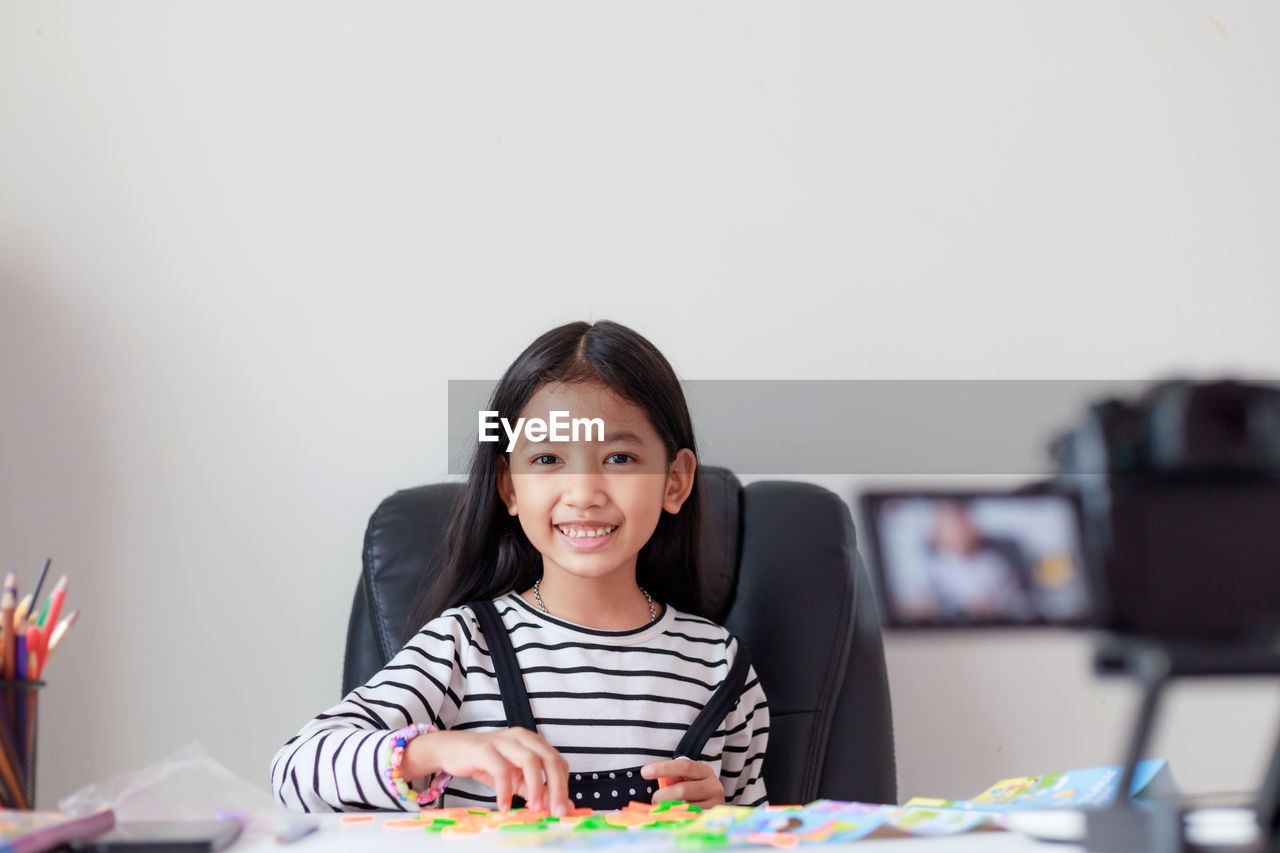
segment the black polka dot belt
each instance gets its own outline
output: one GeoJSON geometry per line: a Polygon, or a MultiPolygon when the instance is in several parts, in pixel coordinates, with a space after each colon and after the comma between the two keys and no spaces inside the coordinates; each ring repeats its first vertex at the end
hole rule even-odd
{"type": "Polygon", "coordinates": [[[622,770],[581,773],[571,772],[568,779],[570,798],[574,806],[611,810],[623,808],[630,801],[651,802],[653,794],[657,789],[657,781],[642,778],[639,766],[622,770]]]}

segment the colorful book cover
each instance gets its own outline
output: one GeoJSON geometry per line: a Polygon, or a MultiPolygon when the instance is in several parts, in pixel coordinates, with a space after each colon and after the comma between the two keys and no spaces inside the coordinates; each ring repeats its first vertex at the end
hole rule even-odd
{"type": "Polygon", "coordinates": [[[805,806],[781,807],[754,810],[751,814],[726,821],[709,814],[707,820],[700,819],[679,832],[703,836],[713,831],[721,832],[727,845],[762,844],[777,847],[791,847],[803,844],[848,842],[870,837],[929,837],[983,830],[999,830],[994,814],[932,807],[913,807],[821,800],[805,806]]]}
{"type": "Polygon", "coordinates": [[[108,831],[115,826],[115,814],[108,809],[77,817],[69,814],[55,812],[0,810],[0,853],[38,853],[55,848],[73,839],[90,839],[108,831]]]}
{"type": "MultiPolygon", "coordinates": [[[[1109,804],[1115,799],[1123,768],[1115,766],[1089,768],[1002,780],[968,800],[944,800],[916,797],[908,801],[905,805],[994,812],[1029,809],[1056,808],[1094,808],[1109,804]]],[[[1130,794],[1135,799],[1173,796],[1180,793],[1167,762],[1161,758],[1138,762],[1130,794]]]]}

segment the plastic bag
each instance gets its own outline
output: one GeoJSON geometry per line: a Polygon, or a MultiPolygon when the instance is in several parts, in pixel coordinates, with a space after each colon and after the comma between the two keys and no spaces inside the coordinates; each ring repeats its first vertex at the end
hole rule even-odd
{"type": "Polygon", "coordinates": [[[136,771],[116,776],[80,789],[58,802],[59,811],[81,816],[107,807],[115,811],[117,822],[148,820],[198,820],[235,819],[241,821],[246,837],[263,837],[272,835],[284,840],[293,840],[316,826],[316,819],[287,811],[267,792],[240,777],[210,756],[198,742],[192,742],[158,762],[136,771]]]}

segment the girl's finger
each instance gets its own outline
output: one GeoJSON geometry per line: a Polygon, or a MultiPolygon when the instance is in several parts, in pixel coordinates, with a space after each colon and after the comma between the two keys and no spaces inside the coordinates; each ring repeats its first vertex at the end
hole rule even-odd
{"type": "Polygon", "coordinates": [[[540,772],[545,773],[546,783],[546,800],[542,807],[554,813],[558,805],[562,807],[560,816],[567,815],[572,806],[569,800],[568,785],[568,763],[558,751],[537,734],[520,729],[530,737],[523,739],[524,744],[541,759],[540,772]]]}
{"type": "Polygon", "coordinates": [[[540,810],[545,807],[544,796],[543,769],[540,757],[532,752],[526,752],[524,759],[520,764],[518,772],[521,774],[526,792],[525,796],[528,806],[532,810],[540,810]]]}
{"type": "Polygon", "coordinates": [[[562,758],[551,765],[546,765],[548,808],[559,817],[567,816],[573,807],[569,799],[567,763],[562,758]]]}
{"type": "Polygon", "coordinates": [[[704,779],[693,782],[686,783],[686,788],[684,798],[686,802],[695,803],[704,802],[708,799],[709,793],[707,780],[704,779]]]}
{"type": "Polygon", "coordinates": [[[510,811],[511,805],[512,789],[510,767],[497,749],[490,745],[486,747],[478,758],[477,763],[491,775],[495,788],[497,808],[501,811],[510,811]]]}
{"type": "Polygon", "coordinates": [[[641,777],[648,779],[652,779],[660,777],[668,777],[672,775],[672,766],[676,762],[669,760],[654,763],[646,765],[641,768],[641,777]]]}
{"type": "Polygon", "coordinates": [[[652,763],[641,768],[641,775],[645,778],[699,778],[698,768],[710,766],[685,758],[681,758],[652,763]]]}
{"type": "Polygon", "coordinates": [[[525,801],[527,808],[533,808],[530,802],[531,798],[526,788],[523,771],[520,768],[509,764],[508,767],[509,780],[512,788],[513,797],[518,796],[522,797],[525,801]]]}
{"type": "Polygon", "coordinates": [[[673,775],[682,776],[687,779],[692,779],[705,780],[714,776],[714,772],[710,765],[703,762],[694,761],[687,759],[680,759],[679,772],[673,775]]]}
{"type": "Polygon", "coordinates": [[[722,805],[726,802],[723,789],[717,781],[713,790],[709,790],[698,802],[699,808],[708,809],[718,805],[722,805]]]}
{"type": "Polygon", "coordinates": [[[697,784],[692,782],[679,782],[667,786],[658,790],[653,793],[652,800],[656,802],[675,800],[690,802],[689,788],[697,784]]]}
{"type": "Polygon", "coordinates": [[[726,803],[726,797],[723,785],[718,776],[713,775],[703,782],[704,787],[698,798],[698,804],[700,808],[706,809],[726,803]]]}
{"type": "Polygon", "coordinates": [[[514,787],[522,787],[528,808],[535,810],[541,809],[543,789],[541,760],[536,754],[514,739],[498,742],[498,750],[511,767],[511,776],[514,787]]]}
{"type": "Polygon", "coordinates": [[[701,779],[684,781],[670,785],[654,793],[653,798],[654,802],[669,800],[677,800],[689,803],[700,808],[706,808],[724,803],[723,789],[718,779],[701,779]]]}

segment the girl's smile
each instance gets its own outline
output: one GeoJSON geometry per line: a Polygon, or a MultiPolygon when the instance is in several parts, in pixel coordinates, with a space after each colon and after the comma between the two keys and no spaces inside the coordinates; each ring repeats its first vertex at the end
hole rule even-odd
{"type": "Polygon", "coordinates": [[[613,534],[617,531],[619,524],[605,524],[597,522],[566,522],[553,525],[559,535],[570,547],[580,550],[592,550],[601,548],[613,540],[613,534]]]}

